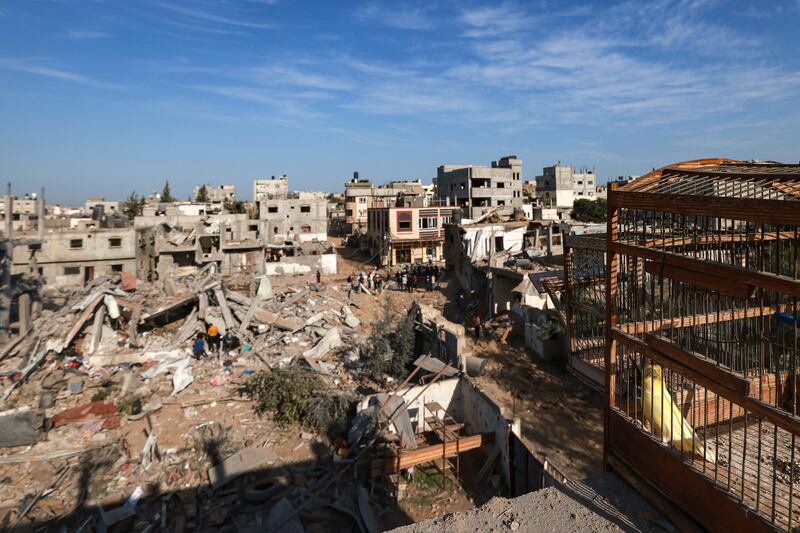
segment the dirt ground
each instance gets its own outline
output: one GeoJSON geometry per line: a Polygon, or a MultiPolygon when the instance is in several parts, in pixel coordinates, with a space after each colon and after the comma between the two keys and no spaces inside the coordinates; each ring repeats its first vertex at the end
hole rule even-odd
{"type": "Polygon", "coordinates": [[[629,532],[674,531],[672,527],[661,515],[655,512],[628,484],[612,473],[587,479],[583,482],[571,482],[563,486],[546,488],[514,499],[494,498],[481,507],[463,513],[450,513],[438,518],[395,529],[392,533],[454,533],[482,531],[557,532],[629,532]]]}
{"type": "MultiPolygon", "coordinates": [[[[491,322],[485,328],[486,335],[476,342],[470,330],[467,337],[467,348],[473,355],[487,359],[486,375],[472,380],[513,418],[520,418],[524,442],[541,459],[546,458],[569,479],[577,480],[602,473],[603,433],[602,396],[558,365],[535,360],[520,336],[511,333],[504,343],[499,337],[504,328],[494,328],[491,322]]],[[[393,309],[407,310],[413,300],[427,304],[446,312],[456,300],[456,291],[445,278],[438,291],[430,292],[419,290],[415,293],[384,291],[385,297],[391,299],[393,309]]],[[[368,258],[349,249],[339,248],[339,279],[364,267],[359,261],[368,258]]],[[[381,308],[381,301],[358,294],[356,315],[363,319],[381,308]]],[[[495,322],[505,324],[506,318],[501,316],[495,322]]]]}

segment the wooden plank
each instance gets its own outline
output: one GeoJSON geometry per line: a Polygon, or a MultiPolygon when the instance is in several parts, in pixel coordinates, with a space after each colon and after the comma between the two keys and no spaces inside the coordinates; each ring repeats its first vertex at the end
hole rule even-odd
{"type": "Polygon", "coordinates": [[[82,328],[89,318],[94,312],[96,308],[104,298],[104,294],[100,293],[95,296],[94,298],[81,313],[65,336],[63,343],[64,348],[68,347],[82,328]]]}
{"type": "Polygon", "coordinates": [[[396,456],[373,459],[371,463],[371,472],[373,477],[383,475],[393,474],[420,464],[433,461],[447,457],[451,457],[475,449],[480,448],[483,443],[488,441],[488,435],[477,434],[472,436],[464,437],[448,442],[418,448],[414,450],[403,450],[396,456]]]}
{"type": "Polygon", "coordinates": [[[742,506],[731,496],[715,486],[711,480],[693,470],[655,440],[644,434],[617,412],[611,412],[607,431],[609,435],[612,454],[628,465],[653,487],[662,492],[679,508],[707,529],[713,531],[740,532],[775,531],[758,516],[742,506]]]}
{"type": "Polygon", "coordinates": [[[651,334],[647,334],[644,341],[653,348],[672,358],[684,366],[691,368],[731,390],[743,395],[748,395],[750,391],[750,381],[743,377],[734,373],[729,367],[719,364],[713,360],[698,353],[686,350],[664,337],[651,334]]]}
{"type": "Polygon", "coordinates": [[[708,274],[741,281],[765,289],[780,292],[792,296],[800,297],[800,281],[788,277],[765,272],[749,270],[742,267],[735,266],[683,256],[677,254],[650,249],[645,247],[617,242],[613,242],[608,245],[614,254],[632,255],[708,274]]]}
{"type": "Polygon", "coordinates": [[[695,522],[672,502],[660,491],[650,485],[647,481],[642,478],[624,462],[612,454],[609,458],[613,470],[624,478],[627,482],[631,484],[636,491],[643,496],[645,500],[663,515],[683,533],[700,533],[703,531],[696,522],[695,522]]]}
{"type": "Polygon", "coordinates": [[[644,270],[648,273],[652,275],[668,278],[677,281],[687,283],[694,286],[744,299],[748,299],[753,297],[755,293],[755,286],[733,279],[721,277],[653,261],[646,261],[644,270]]]}
{"type": "MultiPolygon", "coordinates": [[[[605,325],[607,333],[607,338],[605,356],[605,363],[604,386],[605,394],[603,399],[604,419],[604,437],[603,460],[604,470],[608,469],[608,456],[610,449],[608,426],[612,402],[616,395],[615,371],[617,364],[616,343],[608,332],[617,325],[616,302],[618,286],[619,260],[618,254],[611,251],[611,245],[619,239],[619,210],[609,201],[607,205],[607,228],[606,232],[608,253],[606,253],[606,294],[605,325]]],[[[618,185],[611,183],[608,187],[608,200],[618,193],[618,185]]]]}
{"type": "Polygon", "coordinates": [[[675,328],[684,328],[756,317],[768,317],[776,313],[788,310],[791,306],[785,305],[771,306],[755,307],[746,309],[728,310],[703,314],[698,314],[672,318],[651,320],[622,324],[618,326],[623,333],[634,334],[658,331],[675,328]]]}
{"type": "MultiPolygon", "coordinates": [[[[629,348],[655,360],[679,374],[692,380],[728,400],[743,407],[753,414],[760,416],[787,431],[796,435],[800,435],[800,418],[790,414],[753,397],[743,395],[722,385],[716,381],[693,369],[679,363],[674,359],[651,347],[646,343],[634,337],[623,333],[615,328],[611,328],[608,333],[613,342],[619,342],[629,348]]],[[[610,373],[607,367],[606,376],[610,373]]]]}
{"type": "Polygon", "coordinates": [[[640,245],[650,248],[662,248],[660,247],[674,248],[694,246],[696,247],[707,246],[714,246],[722,244],[735,242],[739,243],[744,242],[753,243],[767,241],[773,241],[779,238],[784,239],[791,240],[795,238],[793,233],[789,232],[776,232],[754,233],[750,235],[744,234],[737,234],[733,235],[725,234],[719,234],[708,237],[671,237],[656,239],[652,239],[640,242],[640,245]]]}
{"type": "Polygon", "coordinates": [[[793,201],[692,195],[688,194],[673,194],[638,192],[621,190],[608,195],[608,206],[615,208],[625,208],[674,213],[695,216],[701,216],[782,225],[800,226],[800,205],[793,201]]]}

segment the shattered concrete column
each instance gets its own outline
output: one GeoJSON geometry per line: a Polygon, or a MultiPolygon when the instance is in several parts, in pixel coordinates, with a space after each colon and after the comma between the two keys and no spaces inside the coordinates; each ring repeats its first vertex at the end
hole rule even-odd
{"type": "Polygon", "coordinates": [[[552,224],[550,224],[547,229],[547,254],[548,256],[552,256],[552,249],[553,233],[553,229],[552,224]]]}
{"type": "Polygon", "coordinates": [[[88,351],[90,355],[95,353],[98,349],[102,340],[103,324],[106,313],[106,305],[100,305],[95,313],[92,329],[92,341],[88,351]]]}
{"type": "Polygon", "coordinates": [[[19,335],[24,338],[31,329],[31,295],[27,292],[20,295],[18,299],[19,315],[19,335]]]}

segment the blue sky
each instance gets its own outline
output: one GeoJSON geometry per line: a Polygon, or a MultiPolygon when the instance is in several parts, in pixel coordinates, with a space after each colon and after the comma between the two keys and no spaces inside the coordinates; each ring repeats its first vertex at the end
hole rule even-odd
{"type": "Polygon", "coordinates": [[[341,190],[353,170],[377,180],[433,177],[439,164],[486,164],[502,155],[515,154],[523,159],[526,180],[554,161],[595,167],[601,177],[640,173],[669,162],[711,156],[799,161],[800,149],[800,0],[671,0],[607,2],[494,2],[428,0],[421,3],[265,0],[161,0],[49,1],[0,1],[0,181],[12,181],[17,195],[46,186],[48,201],[77,204],[89,195],[116,197],[159,190],[167,178],[179,197],[188,197],[193,183],[235,183],[245,198],[251,197],[251,179],[287,173],[293,189],[341,190]]]}

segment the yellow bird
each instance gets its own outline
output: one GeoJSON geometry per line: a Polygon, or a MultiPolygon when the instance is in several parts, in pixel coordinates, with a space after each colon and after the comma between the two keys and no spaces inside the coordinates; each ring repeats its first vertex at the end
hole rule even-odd
{"type": "Polygon", "coordinates": [[[664,443],[687,454],[694,453],[712,463],[716,463],[716,454],[711,447],[706,448],[691,426],[684,418],[679,407],[673,400],[669,392],[664,385],[661,366],[648,363],[644,366],[643,395],[644,418],[650,425],[653,434],[664,443]]]}

